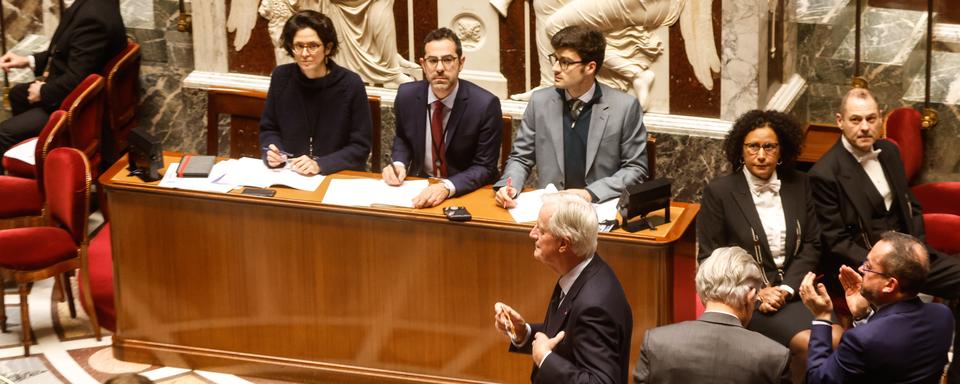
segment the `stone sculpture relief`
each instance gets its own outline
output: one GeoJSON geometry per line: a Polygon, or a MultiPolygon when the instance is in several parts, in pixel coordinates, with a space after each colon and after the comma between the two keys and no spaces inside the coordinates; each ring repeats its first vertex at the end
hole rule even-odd
{"type": "MultiPolygon", "coordinates": [[[[611,86],[635,94],[645,109],[649,107],[649,93],[656,75],[650,68],[650,64],[658,59],[663,51],[663,42],[651,32],[662,26],[669,26],[680,20],[685,50],[699,82],[708,89],[713,89],[713,72],[720,72],[720,62],[713,39],[712,12],[712,0],[532,0],[537,25],[536,42],[540,67],[540,85],[535,89],[553,85],[553,75],[548,55],[553,51],[548,40],[555,32],[569,25],[588,25],[603,31],[607,38],[607,46],[604,65],[600,73],[599,80],[611,86]]],[[[504,17],[511,0],[489,0],[490,4],[504,17]]],[[[510,97],[517,100],[527,100],[533,90],[510,97]]]]}
{"type": "Polygon", "coordinates": [[[233,0],[227,22],[228,30],[235,33],[234,48],[239,52],[248,41],[258,13],[268,21],[268,30],[274,45],[277,65],[292,62],[280,43],[283,25],[294,12],[303,9],[311,9],[319,11],[331,18],[337,31],[340,47],[333,59],[340,65],[355,71],[369,84],[381,84],[386,87],[395,88],[400,84],[414,79],[406,73],[420,69],[417,64],[407,61],[399,55],[396,45],[396,30],[393,11],[394,0],[233,0]]]}

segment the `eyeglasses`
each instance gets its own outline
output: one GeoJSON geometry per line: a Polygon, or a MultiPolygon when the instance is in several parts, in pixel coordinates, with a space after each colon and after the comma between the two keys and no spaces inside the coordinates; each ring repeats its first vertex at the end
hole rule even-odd
{"type": "Polygon", "coordinates": [[[295,54],[304,54],[302,53],[316,54],[320,49],[323,45],[316,43],[297,43],[293,45],[292,50],[295,54]]]}
{"type": "Polygon", "coordinates": [[[585,61],[574,61],[564,58],[557,57],[556,54],[551,54],[548,56],[552,65],[559,64],[561,71],[566,71],[570,65],[577,64],[583,64],[585,61]]]}
{"type": "Polygon", "coordinates": [[[863,264],[861,265],[860,269],[864,271],[865,272],[873,273],[887,277],[892,277],[891,275],[883,272],[873,270],[871,265],[870,265],[868,260],[865,260],[863,264]]]}
{"type": "Polygon", "coordinates": [[[759,153],[761,149],[767,154],[776,154],[779,150],[779,143],[766,143],[762,144],[756,143],[743,144],[751,155],[755,155],[759,153]]]}
{"type": "Polygon", "coordinates": [[[458,61],[458,56],[448,55],[441,58],[435,57],[426,57],[422,59],[428,68],[432,69],[437,67],[439,63],[442,63],[445,69],[451,69],[454,65],[454,63],[458,61]]]}

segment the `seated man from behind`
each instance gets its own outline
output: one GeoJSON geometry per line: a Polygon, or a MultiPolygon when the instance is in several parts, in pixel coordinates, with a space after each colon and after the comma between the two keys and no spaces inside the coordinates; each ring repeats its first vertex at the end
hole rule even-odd
{"type": "Polygon", "coordinates": [[[574,192],[588,201],[601,202],[621,195],[628,187],[641,183],[648,175],[646,156],[647,133],[643,124],[642,110],[636,98],[596,82],[596,75],[603,63],[606,43],[601,32],[586,26],[570,26],[560,30],[550,40],[555,51],[551,56],[556,85],[533,92],[524,114],[523,120],[501,178],[493,187],[497,190],[495,198],[498,205],[507,208],[514,207],[516,198],[535,164],[538,172],[538,189],[551,183],[560,189],[574,192]]]}
{"type": "Polygon", "coordinates": [[[945,367],[954,327],[954,321],[949,309],[941,304],[925,304],[916,296],[926,281],[930,266],[926,247],[915,238],[909,235],[891,231],[885,233],[869,252],[865,261],[859,268],[861,275],[846,265],[840,268],[840,281],[844,288],[847,304],[855,318],[864,318],[844,334],[836,351],[832,350],[830,324],[832,303],[824,285],[813,286],[814,274],[808,273],[800,287],[800,297],[816,318],[813,322],[807,367],[807,383],[938,383],[945,367]]]}
{"type": "Polygon", "coordinates": [[[465,194],[496,180],[498,155],[501,144],[501,111],[499,99],[491,93],[473,83],[457,78],[465,63],[460,38],[449,28],[440,28],[425,36],[425,55],[420,61],[426,80],[402,84],[398,89],[394,109],[396,124],[396,135],[392,149],[392,163],[382,169],[383,180],[389,185],[400,185],[407,175],[440,178],[441,182],[424,189],[413,201],[414,208],[435,207],[449,197],[465,194]]]}
{"type": "Polygon", "coordinates": [[[695,280],[697,293],[707,307],[698,320],[663,326],[647,331],[634,374],[634,383],[789,383],[789,349],[759,333],[745,329],[753,314],[758,291],[764,286],[761,273],[752,257],[740,247],[725,247],[716,249],[698,268],[695,280]]]}

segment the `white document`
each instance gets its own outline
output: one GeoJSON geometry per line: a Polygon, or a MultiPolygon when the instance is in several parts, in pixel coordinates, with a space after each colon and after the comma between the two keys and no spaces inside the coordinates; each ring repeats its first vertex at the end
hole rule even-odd
{"type": "Polygon", "coordinates": [[[323,204],[350,206],[362,206],[366,207],[377,204],[411,208],[413,199],[429,186],[429,182],[425,180],[406,180],[399,186],[390,186],[380,179],[373,179],[363,178],[361,179],[335,179],[331,180],[322,201],[323,204]]]}
{"type": "Polygon", "coordinates": [[[286,168],[271,169],[266,166],[261,159],[243,157],[239,159],[231,159],[222,162],[227,164],[224,174],[216,182],[220,184],[265,188],[275,185],[281,185],[305,191],[315,191],[320,185],[324,179],[324,175],[305,176],[286,168]]]}
{"type": "Polygon", "coordinates": [[[218,184],[214,182],[224,174],[226,162],[222,161],[215,164],[208,177],[204,178],[192,177],[177,177],[176,172],[179,163],[171,163],[168,167],[158,186],[169,188],[209,192],[225,193],[235,188],[237,186],[231,185],[218,184]]]}
{"type": "Polygon", "coordinates": [[[593,205],[600,223],[599,228],[601,232],[608,232],[613,228],[612,224],[607,225],[601,224],[605,221],[615,221],[617,217],[619,198],[614,198],[602,203],[594,203],[593,205]]]}
{"type": "Polygon", "coordinates": [[[557,188],[552,184],[548,184],[545,188],[521,193],[515,200],[516,207],[508,209],[509,213],[517,223],[533,222],[537,221],[540,210],[543,204],[542,197],[545,194],[554,193],[558,192],[557,188]]]}
{"type": "Polygon", "coordinates": [[[35,156],[35,151],[38,140],[36,137],[13,147],[8,150],[3,156],[19,160],[31,165],[35,165],[36,161],[35,156]]]}

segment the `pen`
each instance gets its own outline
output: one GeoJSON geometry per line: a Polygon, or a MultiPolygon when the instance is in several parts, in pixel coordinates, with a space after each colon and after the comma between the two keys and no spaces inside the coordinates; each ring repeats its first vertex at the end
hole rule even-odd
{"type": "Polygon", "coordinates": [[[509,188],[513,187],[512,186],[512,177],[508,176],[506,183],[506,187],[509,188]]]}
{"type": "MultiPolygon", "coordinates": [[[[292,158],[296,156],[288,152],[278,149],[275,152],[281,155],[286,156],[289,158],[292,158]]],[[[271,151],[271,150],[268,146],[264,146],[263,148],[262,146],[262,150],[267,151],[271,151]]]]}
{"type": "Polygon", "coordinates": [[[395,165],[394,162],[391,162],[390,165],[394,173],[395,177],[397,177],[399,180],[399,174],[398,170],[395,165]]]}

